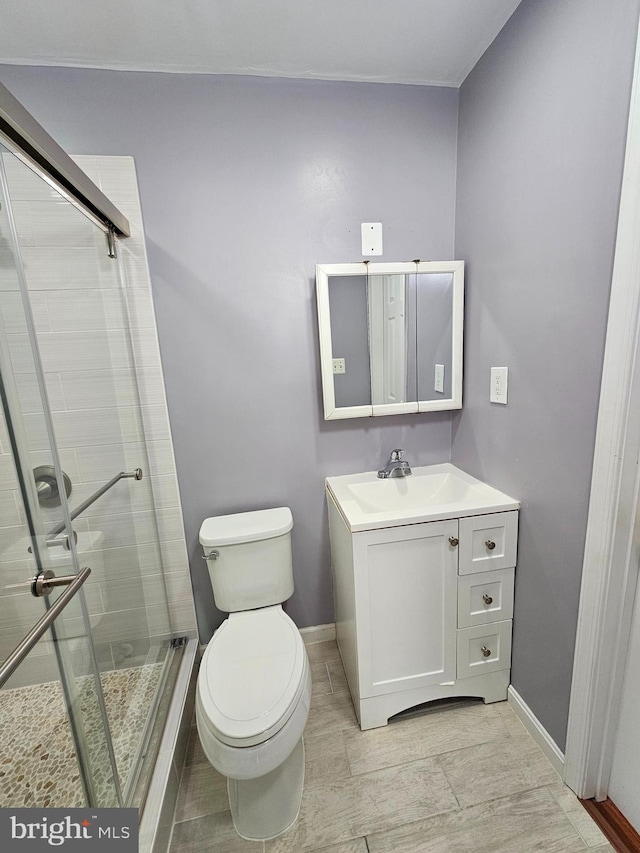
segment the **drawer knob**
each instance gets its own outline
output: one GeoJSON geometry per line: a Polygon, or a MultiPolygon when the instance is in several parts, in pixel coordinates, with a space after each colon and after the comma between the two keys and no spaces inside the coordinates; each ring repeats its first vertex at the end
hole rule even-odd
{"type": "Polygon", "coordinates": [[[490,540],[486,540],[485,544],[487,548],[487,549],[491,551],[495,549],[496,545],[495,541],[490,540]]]}
{"type": "Polygon", "coordinates": [[[483,600],[486,605],[491,605],[493,602],[493,597],[487,594],[483,594],[482,599],[483,597],[483,600]]]}
{"type": "Polygon", "coordinates": [[[485,658],[490,656],[492,651],[485,646],[484,645],[481,649],[482,654],[485,658]]]}
{"type": "Polygon", "coordinates": [[[448,541],[452,547],[454,547],[458,546],[459,542],[458,538],[451,536],[448,541]]]}

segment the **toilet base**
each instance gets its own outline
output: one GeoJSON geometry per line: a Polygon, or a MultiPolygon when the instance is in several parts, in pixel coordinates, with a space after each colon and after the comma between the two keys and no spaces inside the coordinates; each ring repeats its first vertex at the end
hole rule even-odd
{"type": "Polygon", "coordinates": [[[289,757],[281,764],[268,774],[252,779],[242,780],[228,779],[228,790],[231,814],[236,832],[243,838],[250,840],[268,840],[284,833],[295,823],[299,813],[304,781],[304,749],[303,740],[301,737],[289,757]]]}

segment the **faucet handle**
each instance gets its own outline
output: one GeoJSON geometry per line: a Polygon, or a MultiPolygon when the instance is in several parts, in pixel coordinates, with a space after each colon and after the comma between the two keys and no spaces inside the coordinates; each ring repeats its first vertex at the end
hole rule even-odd
{"type": "Polygon", "coordinates": [[[395,449],[391,451],[390,457],[390,461],[392,462],[397,461],[401,461],[401,457],[405,450],[401,449],[395,449]]]}

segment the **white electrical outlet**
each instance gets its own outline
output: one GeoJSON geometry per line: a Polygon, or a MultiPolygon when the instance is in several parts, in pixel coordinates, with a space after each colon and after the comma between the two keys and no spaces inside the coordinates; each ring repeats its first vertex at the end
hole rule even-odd
{"type": "Polygon", "coordinates": [[[435,364],[434,390],[437,392],[444,393],[444,374],[445,368],[443,364],[435,364]]]}
{"type": "Polygon", "coordinates": [[[503,404],[507,405],[508,375],[508,367],[491,367],[491,373],[490,396],[490,402],[503,404]]]}
{"type": "Polygon", "coordinates": [[[333,365],[333,374],[345,374],[345,358],[334,358],[332,363],[333,365]]]}

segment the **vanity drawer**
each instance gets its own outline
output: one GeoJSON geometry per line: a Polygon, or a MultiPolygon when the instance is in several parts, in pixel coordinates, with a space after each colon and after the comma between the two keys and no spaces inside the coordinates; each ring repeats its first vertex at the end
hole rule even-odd
{"type": "Polygon", "coordinates": [[[459,521],[459,557],[458,570],[460,575],[516,567],[517,547],[518,511],[506,512],[462,518],[459,521]]]}
{"type": "Polygon", "coordinates": [[[511,619],[513,614],[514,575],[515,569],[509,568],[501,570],[465,575],[458,577],[458,628],[463,628],[511,619]]]}
{"type": "Polygon", "coordinates": [[[506,669],[510,668],[512,623],[510,620],[486,625],[475,626],[457,630],[457,675],[459,679],[480,675],[484,673],[506,669]]]}

